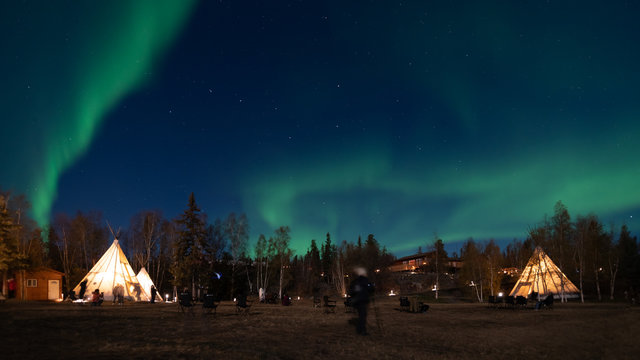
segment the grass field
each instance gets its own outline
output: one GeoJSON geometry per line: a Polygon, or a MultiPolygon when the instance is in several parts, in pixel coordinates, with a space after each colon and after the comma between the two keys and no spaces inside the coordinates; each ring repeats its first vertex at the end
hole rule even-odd
{"type": "Polygon", "coordinates": [[[97,358],[102,359],[172,359],[176,358],[241,359],[467,359],[475,358],[514,359],[640,359],[640,307],[632,307],[622,304],[556,304],[553,310],[536,311],[532,310],[492,309],[483,304],[432,304],[428,313],[416,314],[399,311],[398,298],[380,298],[369,310],[369,336],[359,336],[347,321],[355,315],[345,312],[340,301],[335,314],[325,314],[322,309],[313,308],[311,300],[294,301],[292,306],[254,304],[249,315],[237,315],[233,302],[221,302],[216,315],[203,315],[198,305],[192,314],[182,314],[176,304],[145,304],[127,303],[123,307],[106,303],[100,307],[62,303],[46,303],[9,301],[0,305],[1,359],[97,358]]]}

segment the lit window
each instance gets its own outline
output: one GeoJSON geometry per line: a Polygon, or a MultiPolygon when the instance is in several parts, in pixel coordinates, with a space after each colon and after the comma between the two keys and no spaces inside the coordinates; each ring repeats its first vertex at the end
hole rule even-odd
{"type": "Polygon", "coordinates": [[[27,279],[27,285],[25,286],[30,287],[37,287],[37,279],[27,279]]]}

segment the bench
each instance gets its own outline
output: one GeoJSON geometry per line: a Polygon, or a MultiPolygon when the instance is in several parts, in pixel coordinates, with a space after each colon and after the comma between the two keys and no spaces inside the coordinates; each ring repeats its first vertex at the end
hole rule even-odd
{"type": "Polygon", "coordinates": [[[323,305],[325,314],[330,312],[335,313],[336,303],[338,303],[334,300],[332,300],[329,298],[330,297],[325,295],[323,298],[323,305]]]}

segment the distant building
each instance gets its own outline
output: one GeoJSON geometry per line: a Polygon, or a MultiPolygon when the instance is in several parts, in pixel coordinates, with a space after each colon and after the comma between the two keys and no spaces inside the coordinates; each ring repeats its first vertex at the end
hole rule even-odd
{"type": "MultiPolygon", "coordinates": [[[[428,266],[432,263],[435,258],[435,250],[430,252],[426,252],[418,253],[397,259],[388,269],[392,272],[427,272],[428,266]]],[[[461,268],[463,263],[461,259],[457,258],[448,258],[447,267],[447,272],[452,273],[456,273],[461,268]]]]}
{"type": "Polygon", "coordinates": [[[502,268],[502,273],[503,271],[504,276],[515,277],[519,277],[520,275],[519,269],[515,267],[505,267],[507,268],[502,268]]]}
{"type": "Polygon", "coordinates": [[[15,297],[20,300],[55,300],[62,299],[62,278],[64,273],[48,268],[43,267],[35,269],[15,271],[16,289],[15,297]]]}

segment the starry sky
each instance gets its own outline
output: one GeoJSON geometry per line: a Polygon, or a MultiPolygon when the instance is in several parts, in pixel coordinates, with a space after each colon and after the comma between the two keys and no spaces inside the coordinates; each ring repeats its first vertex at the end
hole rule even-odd
{"type": "Polygon", "coordinates": [[[371,233],[399,257],[432,243],[435,233],[451,246],[467,239],[521,240],[561,199],[572,215],[596,213],[605,224],[628,225],[635,235],[640,229],[640,145],[636,138],[640,131],[640,26],[637,21],[640,3],[631,1],[155,1],[37,1],[3,2],[0,7],[1,130],[0,187],[28,195],[35,220],[44,225],[57,213],[98,210],[115,226],[126,228],[132,215],[144,209],[159,209],[170,219],[184,211],[191,191],[211,220],[235,212],[249,215],[252,245],[261,232],[269,236],[279,225],[291,226],[292,246],[300,255],[313,239],[322,241],[329,231],[334,241],[354,241],[371,233]]]}

